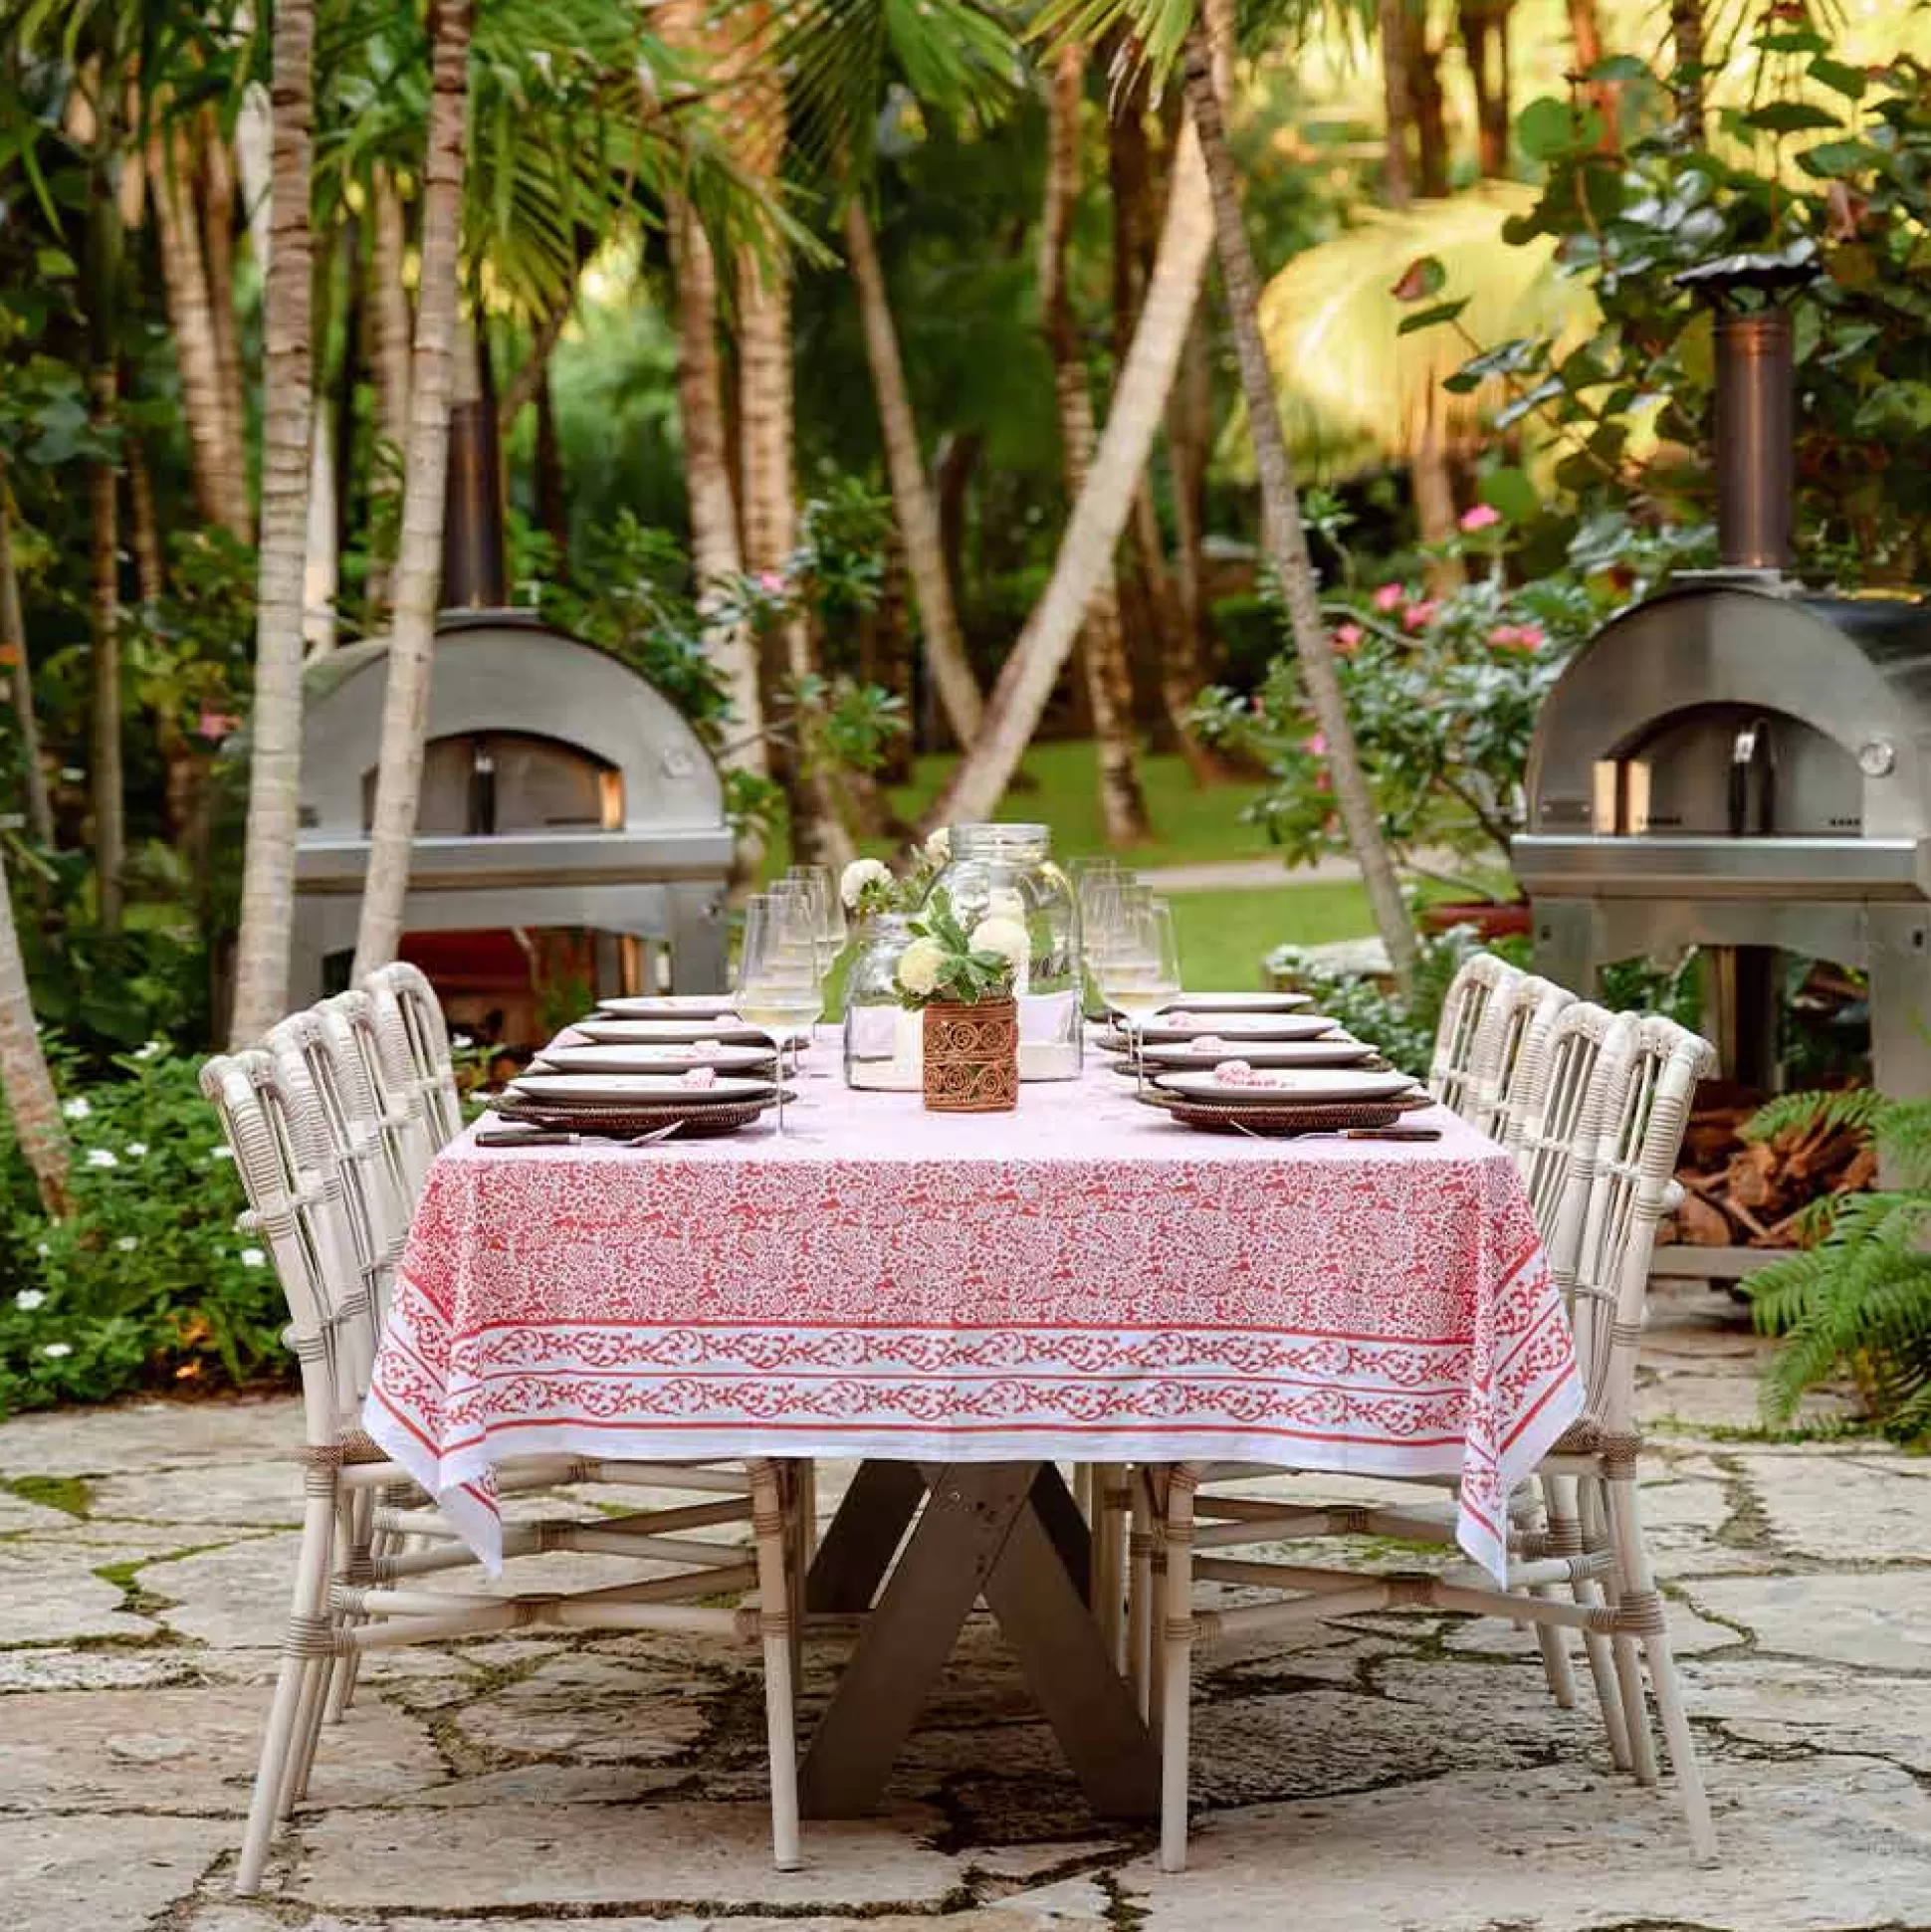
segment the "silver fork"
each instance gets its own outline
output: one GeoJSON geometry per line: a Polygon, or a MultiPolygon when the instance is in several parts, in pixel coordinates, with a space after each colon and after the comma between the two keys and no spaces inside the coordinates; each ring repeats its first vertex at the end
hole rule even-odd
{"type": "Polygon", "coordinates": [[[622,1139],[570,1130],[515,1126],[499,1130],[479,1130],[475,1138],[477,1145],[490,1147],[598,1145],[631,1148],[645,1147],[668,1139],[688,1123],[679,1120],[646,1134],[622,1139]]]}

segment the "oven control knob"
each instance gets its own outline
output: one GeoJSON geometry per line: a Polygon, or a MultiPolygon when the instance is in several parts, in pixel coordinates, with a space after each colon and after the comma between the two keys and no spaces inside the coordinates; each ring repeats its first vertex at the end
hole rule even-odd
{"type": "Polygon", "coordinates": [[[1857,755],[1860,768],[1867,777],[1878,778],[1891,775],[1896,763],[1896,750],[1891,742],[1882,738],[1874,738],[1865,742],[1859,749],[1857,755]]]}

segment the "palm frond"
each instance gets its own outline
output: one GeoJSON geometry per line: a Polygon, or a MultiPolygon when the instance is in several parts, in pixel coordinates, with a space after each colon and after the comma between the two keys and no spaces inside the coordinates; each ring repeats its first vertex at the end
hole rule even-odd
{"type": "MultiPolygon", "coordinates": [[[[1291,445],[1313,472],[1335,477],[1411,455],[1429,426],[1453,448],[1480,439],[1484,417],[1511,394],[1500,377],[1467,395],[1450,395],[1441,384],[1475,352],[1512,339],[1550,335],[1565,343],[1581,342],[1597,325],[1599,310],[1588,285],[1555,269],[1553,240],[1518,246],[1503,239],[1504,223],[1534,204],[1535,191],[1517,184],[1491,183],[1444,200],[1420,201],[1401,211],[1369,211],[1358,225],[1294,258],[1267,283],[1259,310],[1291,445]],[[1400,333],[1400,324],[1414,310],[1393,293],[1406,268],[1423,255],[1435,258],[1445,273],[1444,294],[1468,298],[1455,325],[1400,333]]],[[[1229,421],[1220,453],[1238,474],[1251,475],[1251,447],[1243,409],[1229,421]]]]}
{"type": "Polygon", "coordinates": [[[1766,1103],[1744,1125],[1740,1132],[1747,1142],[1763,1142],[1793,1130],[1808,1132],[1816,1128],[1832,1133],[1846,1129],[1870,1133],[1890,1103],[1873,1089],[1854,1088],[1837,1091],[1810,1091],[1781,1095],[1766,1103]]]}

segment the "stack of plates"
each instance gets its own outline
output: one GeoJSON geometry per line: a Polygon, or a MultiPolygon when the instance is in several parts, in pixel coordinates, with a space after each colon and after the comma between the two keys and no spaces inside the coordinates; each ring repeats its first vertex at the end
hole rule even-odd
{"type": "Polygon", "coordinates": [[[1157,1047],[1184,1045],[1204,1037],[1228,1041],[1228,1049],[1217,1056],[1254,1059],[1250,1047],[1319,1039],[1337,1033],[1340,1024],[1331,1016],[1308,1011],[1240,1012],[1215,1010],[1194,999],[1174,1013],[1157,1015],[1134,1030],[1131,1042],[1125,1033],[1113,1028],[1100,1036],[1101,1047],[1122,1052],[1143,1041],[1150,1053],[1157,1047]]]}
{"type": "Polygon", "coordinates": [[[527,1072],[513,1081],[494,1110],[508,1120],[539,1127],[629,1137],[679,1124],[679,1138],[728,1133],[748,1124],[776,1101],[776,1088],[770,1080],[721,1072],[710,1085],[690,1086],[681,1075],[658,1073],[576,1072],[527,1072]]]}
{"type": "Polygon", "coordinates": [[[735,997],[727,994],[681,994],[613,997],[600,1002],[597,1011],[601,1016],[640,1019],[702,1020],[736,1016],[735,997]]]}
{"type": "Polygon", "coordinates": [[[1409,1109],[1432,1104],[1405,1073],[1349,1067],[1275,1070],[1259,1083],[1231,1082],[1212,1071],[1169,1071],[1158,1074],[1143,1098],[1190,1126],[1226,1131],[1284,1135],[1388,1126],[1409,1109]]]}
{"type": "Polygon", "coordinates": [[[707,1065],[720,1074],[751,1075],[765,1073],[773,1066],[770,1046],[736,1045],[710,1039],[687,1042],[607,1043],[550,1046],[540,1051],[528,1070],[534,1074],[613,1075],[631,1074],[675,1076],[707,1065]]]}
{"type": "Polygon", "coordinates": [[[733,1015],[673,1017],[609,1017],[600,1013],[574,1023],[573,1031],[592,1043],[630,1046],[680,1044],[707,1041],[741,1045],[763,1044],[768,1054],[768,1035],[733,1015]]]}

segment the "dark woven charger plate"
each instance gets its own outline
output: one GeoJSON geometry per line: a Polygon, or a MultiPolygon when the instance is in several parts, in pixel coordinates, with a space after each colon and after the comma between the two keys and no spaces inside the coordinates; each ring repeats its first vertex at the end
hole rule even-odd
{"type": "MultiPolygon", "coordinates": [[[[774,1099],[689,1105],[666,1103],[642,1105],[632,1102],[600,1103],[578,1100],[561,1105],[533,1102],[507,1095],[492,1104],[492,1112],[505,1121],[536,1127],[622,1139],[652,1133],[679,1121],[678,1131],[667,1139],[698,1139],[733,1133],[751,1123],[775,1105],[774,1099]]],[[[783,1096],[788,1103],[796,1096],[788,1089],[783,1096]]]]}
{"type": "Polygon", "coordinates": [[[1297,1135],[1386,1127],[1395,1122],[1402,1114],[1426,1110],[1436,1103],[1423,1093],[1375,1102],[1323,1103],[1273,1106],[1252,1102],[1201,1102],[1151,1089],[1138,1096],[1142,1103],[1159,1109],[1183,1125],[1205,1131],[1254,1134],[1287,1139],[1297,1135]]]}
{"type": "MultiPolygon", "coordinates": [[[[1313,1064],[1286,1070],[1303,1071],[1389,1072],[1396,1070],[1393,1063],[1377,1054],[1329,1067],[1313,1064]]],[[[1171,1066],[1149,1062],[1147,1077],[1151,1080],[1161,1074],[1210,1070],[1200,1066],[1171,1066]]],[[[1123,1060],[1108,1062],[1110,1071],[1132,1079],[1137,1071],[1131,1061],[1123,1060]]],[[[1240,1057],[1229,1053],[1228,1059],[1240,1057]]]]}

